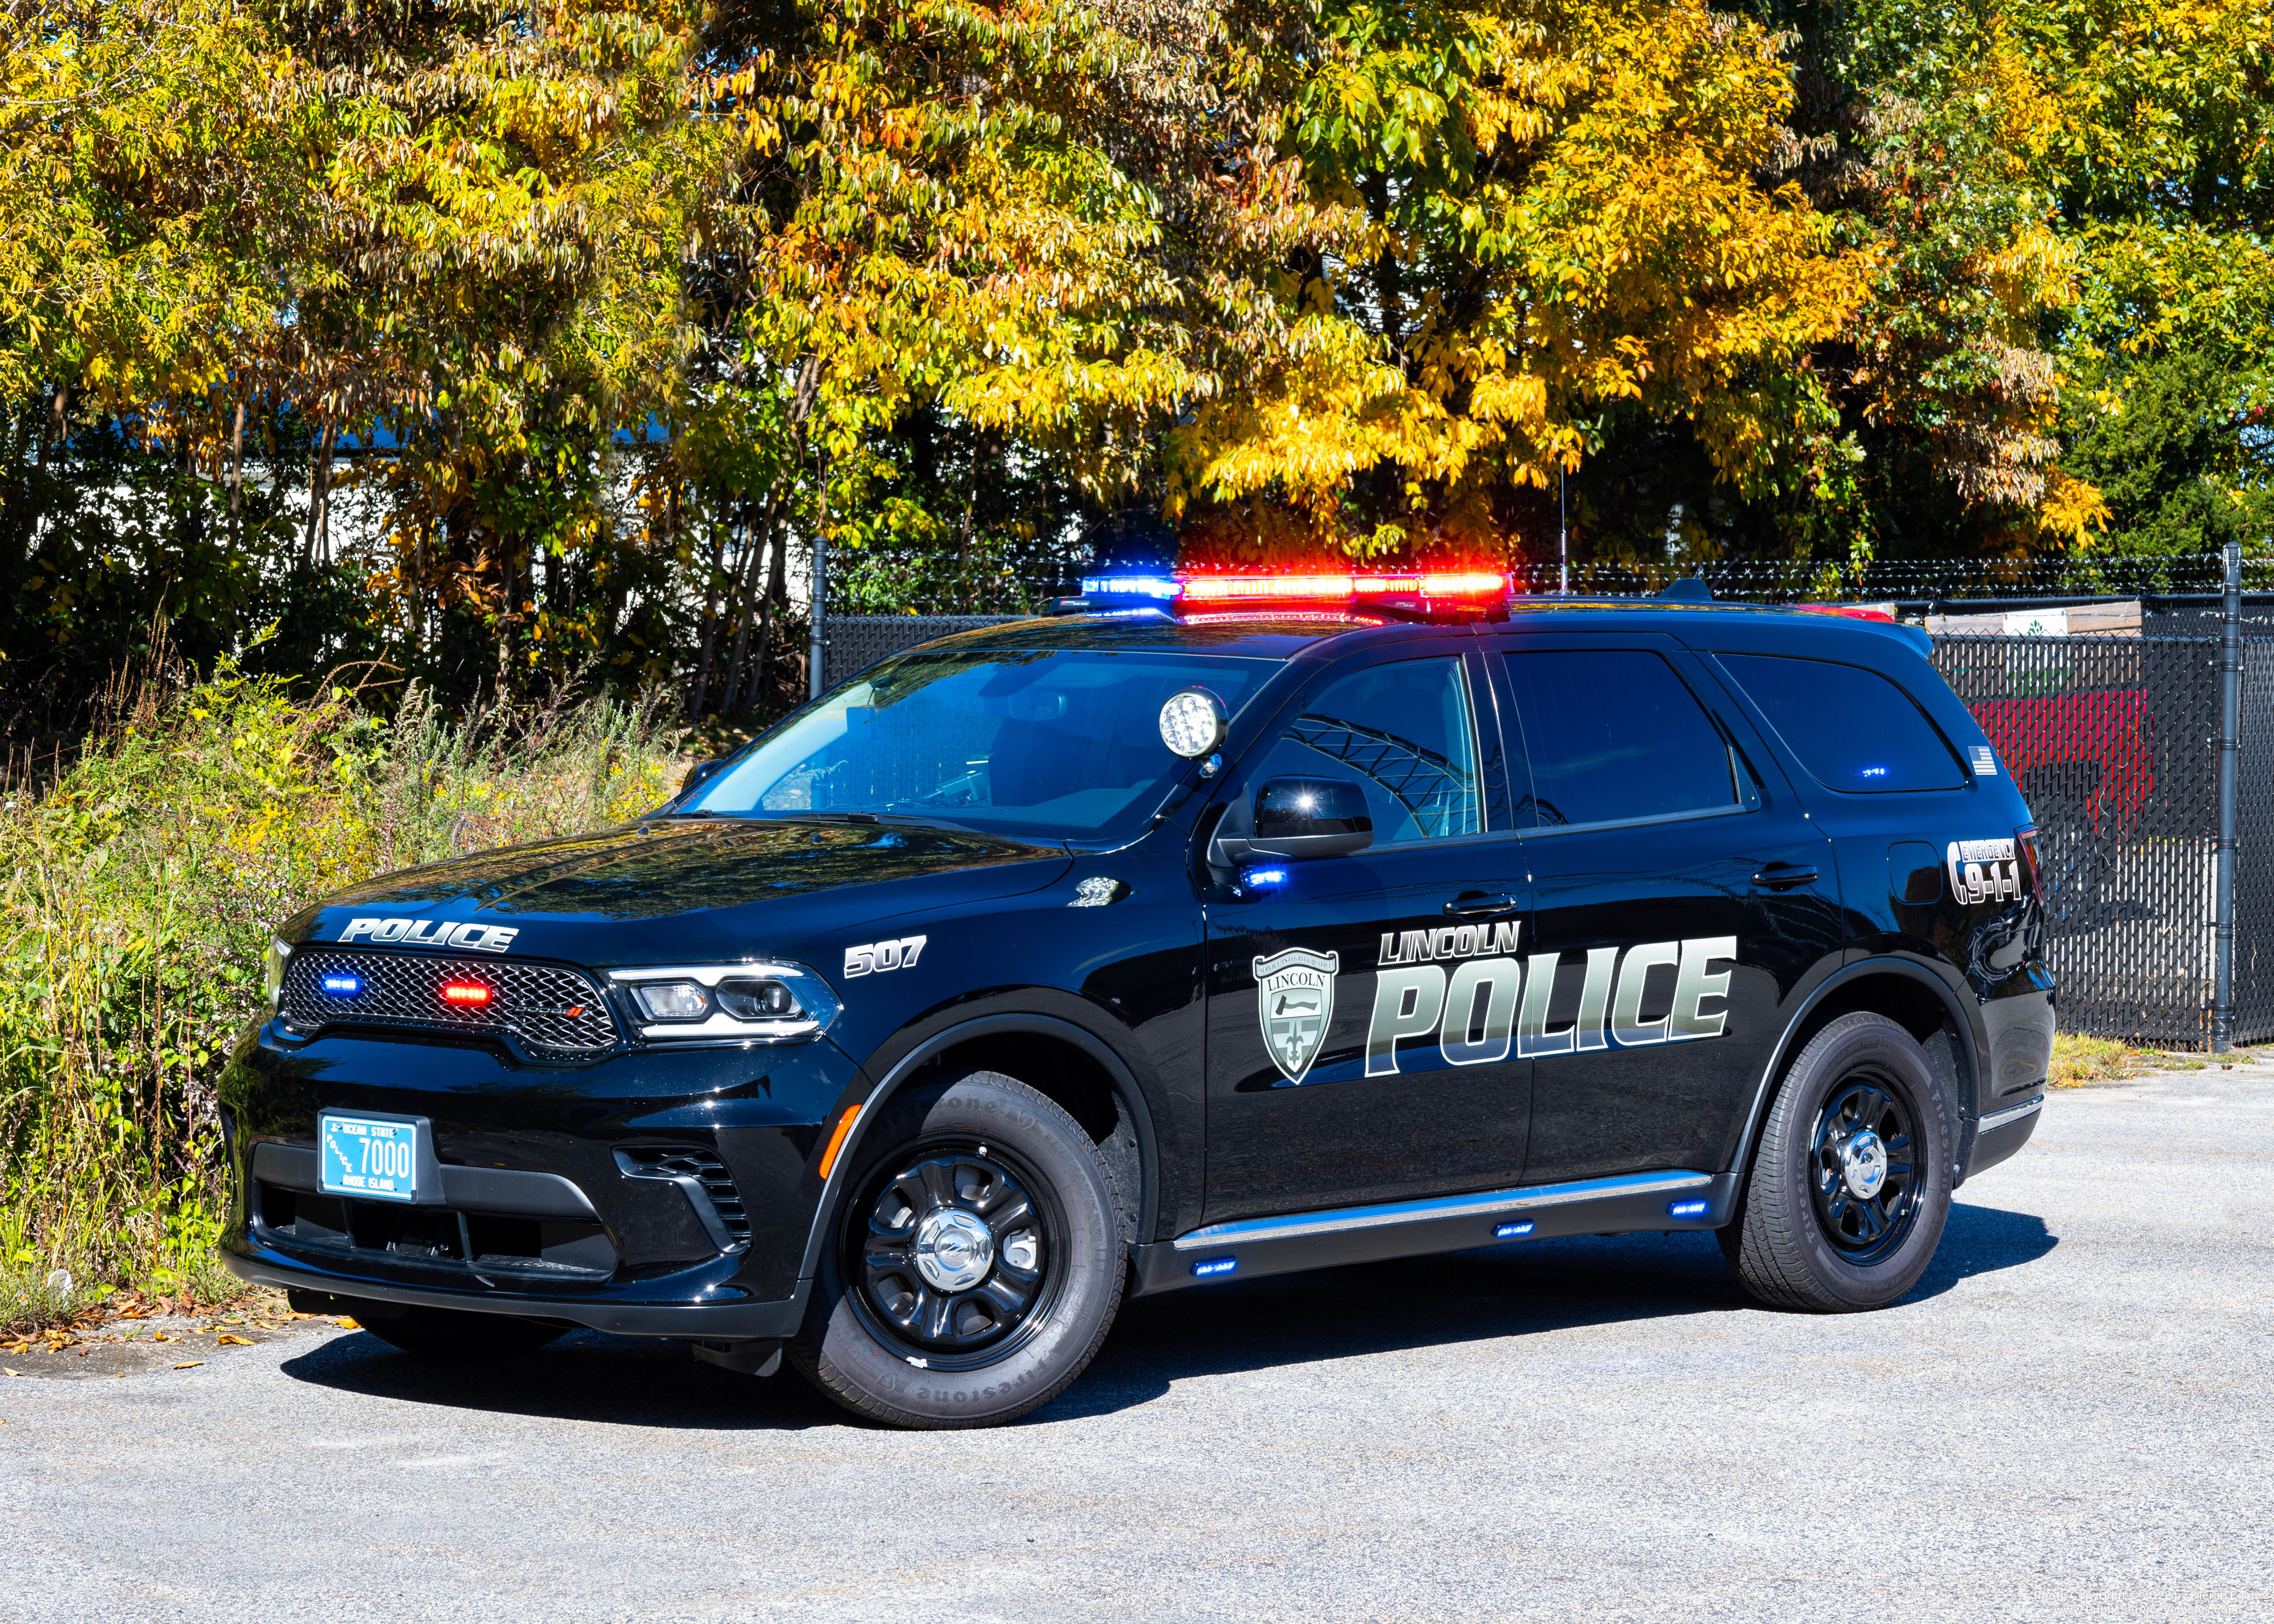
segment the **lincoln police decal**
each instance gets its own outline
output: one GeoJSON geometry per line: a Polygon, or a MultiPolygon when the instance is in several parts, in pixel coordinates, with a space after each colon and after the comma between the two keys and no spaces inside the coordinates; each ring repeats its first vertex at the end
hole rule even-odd
{"type": "Polygon", "coordinates": [[[1266,1046],[1279,1070],[1291,1084],[1301,1082],[1323,1043],[1333,1013],[1335,978],[1339,969],[1339,953],[1319,953],[1298,948],[1253,959],[1253,966],[1259,986],[1259,1013],[1266,1046]]]}
{"type": "Polygon", "coordinates": [[[1946,861],[1954,899],[1974,905],[2011,897],[2018,900],[2021,891],[2015,843],[2011,838],[1949,842],[1946,850],[1946,861]]]}
{"type": "Polygon", "coordinates": [[[352,919],[338,937],[343,944],[361,940],[408,946],[448,947],[493,952],[507,952],[519,929],[444,921],[437,921],[395,918],[359,917],[352,919]]]}

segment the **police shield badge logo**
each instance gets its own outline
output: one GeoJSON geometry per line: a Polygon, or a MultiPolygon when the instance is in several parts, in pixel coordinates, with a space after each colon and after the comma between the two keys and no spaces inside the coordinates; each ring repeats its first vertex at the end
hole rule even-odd
{"type": "Polygon", "coordinates": [[[1290,949],[1272,956],[1254,958],[1252,966],[1259,985],[1259,1014],[1266,1047],[1277,1068],[1290,1083],[1300,1083],[1322,1046],[1333,1015],[1335,978],[1339,967],[1339,953],[1319,953],[1301,949],[1290,949]]]}

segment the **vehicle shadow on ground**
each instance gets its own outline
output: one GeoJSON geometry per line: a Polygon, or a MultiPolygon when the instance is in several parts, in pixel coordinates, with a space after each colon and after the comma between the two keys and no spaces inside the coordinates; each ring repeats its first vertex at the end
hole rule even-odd
{"type": "MultiPolygon", "coordinates": [[[[1288,1275],[1225,1287],[1201,1287],[1127,1304],[1106,1346],[1081,1380],[1035,1416],[1045,1420],[1106,1413],[1163,1395],[1176,1380],[1328,1359],[1683,1315],[1743,1312],[1773,1313],[1746,1297],[1709,1232],[1568,1238],[1288,1275]]],[[[2033,1262],[2058,1244],[2041,1216],[1954,1202],[1935,1260],[1905,1303],[1931,1299],[1968,1278],[2033,1262]]]]}
{"type": "MultiPolygon", "coordinates": [[[[1126,1304],[1105,1346],[1081,1381],[1031,1417],[1037,1423],[1111,1413],[1163,1395],[1177,1380],[1398,1350],[1683,1315],[1770,1312],[1745,1297],[1709,1233],[1570,1238],[1208,1286],[1126,1304]]],[[[445,1365],[411,1358],[366,1334],[335,1338],[281,1366],[289,1377],[343,1392],[467,1410],[651,1427],[782,1430],[859,1423],[787,1371],[763,1380],[697,1364],[680,1344],[580,1331],[530,1357],[496,1365],[445,1365]]],[[[1906,1302],[1927,1300],[1969,1278],[2034,1262],[2059,1244],[2039,1215],[1955,1202],[1934,1262],[1906,1302]]]]}

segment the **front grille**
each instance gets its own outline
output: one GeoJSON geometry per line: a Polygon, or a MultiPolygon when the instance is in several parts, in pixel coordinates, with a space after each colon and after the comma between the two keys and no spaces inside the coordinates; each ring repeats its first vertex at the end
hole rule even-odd
{"type": "Polygon", "coordinates": [[[629,1176],[675,1181],[690,1179],[699,1185],[731,1244],[723,1249],[740,1252],[749,1244],[750,1226],[747,1210],[725,1162],[713,1152],[697,1147],[645,1146],[621,1147],[616,1153],[620,1166],[629,1176]]]}
{"type": "Polygon", "coordinates": [[[332,1025],[376,1025],[471,1034],[510,1034],[535,1057],[553,1060],[588,1059],[614,1049],[619,1035],[603,996],[591,981],[579,971],[558,966],[463,958],[302,948],[287,959],[278,1011],[284,1024],[295,1032],[310,1033],[332,1025]],[[488,989],[489,1001],[474,1007],[445,1000],[442,989],[451,983],[488,989]],[[326,979],[355,981],[353,991],[326,991],[326,979]]]}

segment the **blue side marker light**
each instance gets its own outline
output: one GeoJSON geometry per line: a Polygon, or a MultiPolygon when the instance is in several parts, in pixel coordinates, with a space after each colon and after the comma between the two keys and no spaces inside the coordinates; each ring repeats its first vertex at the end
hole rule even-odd
{"type": "Polygon", "coordinates": [[[1284,883],[1287,878],[1287,871],[1283,868],[1255,868],[1244,871],[1241,876],[1242,889],[1254,889],[1276,886],[1284,883]]]}
{"type": "Polygon", "coordinates": [[[328,995],[342,997],[353,997],[358,996],[363,988],[360,978],[351,974],[335,973],[324,975],[320,983],[321,989],[328,995]]]}
{"type": "Polygon", "coordinates": [[[1668,1206],[1669,1215],[1675,1217],[1695,1217],[1706,1215],[1709,1204],[1703,1199],[1674,1202],[1668,1206]]]}
{"type": "Polygon", "coordinates": [[[1496,1239],[1523,1238],[1532,1233],[1535,1226],[1532,1221],[1501,1224],[1495,1228],[1495,1234],[1496,1239]]]}
{"type": "Polygon", "coordinates": [[[1230,1274],[1237,1268],[1236,1257],[1222,1257],[1200,1261],[1192,1265],[1191,1273],[1194,1278],[1206,1278],[1230,1274]]]}

